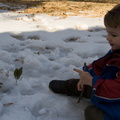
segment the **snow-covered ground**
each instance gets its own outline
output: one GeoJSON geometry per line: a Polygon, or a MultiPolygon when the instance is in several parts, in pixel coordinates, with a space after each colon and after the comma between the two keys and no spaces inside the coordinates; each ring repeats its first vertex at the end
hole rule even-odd
{"type": "Polygon", "coordinates": [[[106,34],[103,22],[103,18],[84,18],[81,16],[76,16],[68,17],[65,19],[60,19],[60,17],[55,17],[49,16],[45,14],[35,14],[35,15],[19,13],[10,12],[10,11],[1,10],[0,13],[0,82],[3,83],[2,87],[0,90],[0,120],[84,120],[84,109],[91,101],[83,99],[79,104],[77,102],[78,98],[62,95],[55,94],[50,91],[48,87],[49,82],[54,79],[61,79],[63,80],[71,78],[79,78],[79,74],[72,70],[75,68],[81,69],[84,63],[90,64],[93,60],[97,59],[106,53],[110,48],[105,38],[106,34]],[[17,86],[16,84],[16,80],[14,76],[14,69],[23,67],[23,72],[21,76],[17,81],[17,86]]]}

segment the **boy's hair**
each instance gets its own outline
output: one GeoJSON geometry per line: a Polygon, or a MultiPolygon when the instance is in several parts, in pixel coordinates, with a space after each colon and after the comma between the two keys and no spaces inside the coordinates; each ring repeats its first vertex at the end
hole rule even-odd
{"type": "Polygon", "coordinates": [[[118,28],[116,27],[120,26],[120,4],[119,4],[114,7],[109,11],[108,11],[104,17],[104,22],[105,26],[111,27],[114,28],[118,28]]]}

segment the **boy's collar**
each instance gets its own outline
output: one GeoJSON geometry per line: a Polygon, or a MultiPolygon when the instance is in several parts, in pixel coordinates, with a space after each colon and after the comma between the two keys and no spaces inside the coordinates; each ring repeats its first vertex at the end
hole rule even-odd
{"type": "Polygon", "coordinates": [[[115,52],[120,53],[120,49],[118,50],[112,50],[110,51],[115,52]]]}

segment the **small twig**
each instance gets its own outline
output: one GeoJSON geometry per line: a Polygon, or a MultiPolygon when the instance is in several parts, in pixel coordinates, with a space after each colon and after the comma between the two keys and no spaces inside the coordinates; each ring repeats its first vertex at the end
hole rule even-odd
{"type": "MultiPolygon", "coordinates": [[[[85,86],[83,84],[83,88],[78,99],[77,103],[79,103],[83,95],[85,88],[85,86]]],[[[84,71],[86,71],[86,61],[84,64],[84,71]]]]}

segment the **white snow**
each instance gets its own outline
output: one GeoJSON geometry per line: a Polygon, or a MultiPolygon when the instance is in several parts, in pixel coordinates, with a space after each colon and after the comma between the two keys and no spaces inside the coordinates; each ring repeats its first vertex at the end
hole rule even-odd
{"type": "MultiPolygon", "coordinates": [[[[58,16],[54,17],[44,14],[36,14],[34,15],[21,13],[17,13],[9,11],[1,10],[0,13],[0,82],[4,84],[0,90],[0,120],[74,120],[84,120],[84,110],[87,105],[91,103],[89,100],[84,99],[78,104],[77,102],[78,98],[63,95],[55,94],[49,90],[48,85],[50,81],[55,79],[62,80],[73,78],[79,78],[79,74],[72,70],[75,68],[81,69],[84,63],[90,64],[92,61],[97,59],[105,54],[110,48],[105,38],[106,34],[103,22],[103,18],[84,18],[80,16],[74,16],[65,18],[67,19],[62,19],[58,16]],[[16,84],[16,80],[14,76],[14,69],[23,67],[23,72],[19,80],[17,80],[17,86],[16,84]]],[[[1,5],[5,4],[0,4],[1,5]]]]}

